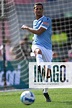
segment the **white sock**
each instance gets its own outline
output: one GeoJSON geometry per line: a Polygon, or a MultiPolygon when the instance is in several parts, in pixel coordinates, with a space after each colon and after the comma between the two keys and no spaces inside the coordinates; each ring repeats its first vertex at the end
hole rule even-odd
{"type": "MultiPolygon", "coordinates": [[[[38,67],[40,64],[41,66],[41,62],[44,62],[42,58],[42,55],[41,54],[37,54],[36,59],[38,67]]],[[[48,88],[44,88],[43,91],[43,93],[47,93],[48,92],[48,88]]],[[[47,82],[47,79],[44,79],[45,82],[47,82]]]]}
{"type": "Polygon", "coordinates": [[[38,66],[41,65],[41,62],[44,62],[42,58],[42,55],[41,54],[37,54],[36,57],[37,64],[38,66]]]}
{"type": "Polygon", "coordinates": [[[48,88],[44,88],[43,91],[43,93],[48,93],[48,88]]]}
{"type": "MultiPolygon", "coordinates": [[[[36,58],[37,64],[37,65],[41,67],[41,70],[42,70],[43,66],[44,65],[40,64],[44,62],[41,54],[37,54],[36,58]]],[[[44,79],[44,78],[43,77],[43,79],[44,79]]],[[[41,72],[42,72],[42,71],[41,71],[41,72]]]]}
{"type": "MultiPolygon", "coordinates": [[[[47,93],[48,92],[48,88],[44,88],[43,91],[43,93],[47,93]]],[[[44,78],[43,82],[47,82],[49,80],[46,78],[44,78]]]]}

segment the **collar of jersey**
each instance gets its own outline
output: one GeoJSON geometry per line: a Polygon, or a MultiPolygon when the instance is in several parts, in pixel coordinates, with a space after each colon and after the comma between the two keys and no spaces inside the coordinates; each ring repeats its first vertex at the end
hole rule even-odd
{"type": "Polygon", "coordinates": [[[36,18],[37,21],[41,20],[44,16],[44,14],[42,17],[37,20],[36,18]]]}

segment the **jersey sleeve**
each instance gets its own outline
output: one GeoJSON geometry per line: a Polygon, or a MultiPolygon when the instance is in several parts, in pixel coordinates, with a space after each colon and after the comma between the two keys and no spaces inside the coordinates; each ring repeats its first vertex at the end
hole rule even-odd
{"type": "Polygon", "coordinates": [[[48,29],[48,27],[49,27],[51,22],[50,18],[46,18],[46,16],[43,20],[42,25],[41,23],[41,27],[46,28],[44,29],[48,29]]]}

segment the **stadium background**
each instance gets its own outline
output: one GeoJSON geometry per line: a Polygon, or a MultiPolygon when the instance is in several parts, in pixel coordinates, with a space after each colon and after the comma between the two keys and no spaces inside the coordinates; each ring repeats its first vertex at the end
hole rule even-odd
{"type": "MultiPolygon", "coordinates": [[[[69,55],[69,50],[70,52],[72,48],[71,43],[72,45],[72,1],[70,0],[4,0],[4,20],[0,17],[0,45],[3,44],[3,40],[4,40],[3,36],[10,38],[11,42],[11,46],[13,46],[18,45],[19,41],[24,38],[25,35],[29,36],[29,43],[31,47],[32,37],[33,34],[29,33],[31,32],[24,31],[20,29],[23,24],[24,24],[28,25],[32,27],[32,21],[34,20],[33,7],[34,3],[37,2],[42,2],[44,5],[44,10],[45,8],[44,14],[47,16],[51,17],[52,21],[53,33],[52,39],[53,47],[54,57],[53,61],[69,61],[70,56],[69,55]],[[2,26],[2,22],[4,22],[3,24],[2,26]],[[3,33],[2,31],[3,29],[3,33]]],[[[27,59],[23,52],[20,45],[15,51],[15,52],[18,51],[17,56],[18,54],[18,59],[16,59],[12,61],[7,61],[6,64],[5,69],[6,67],[6,73],[7,87],[24,88],[28,88],[28,81],[29,83],[28,74],[29,76],[28,71],[29,71],[28,66],[29,61],[35,61],[35,57],[31,57],[31,56],[27,59]]],[[[3,62],[4,64],[3,58],[1,58],[0,63],[0,89],[4,87],[4,83],[2,78],[4,73],[3,62]]],[[[1,17],[1,0],[0,2],[0,15],[1,17]]]]}

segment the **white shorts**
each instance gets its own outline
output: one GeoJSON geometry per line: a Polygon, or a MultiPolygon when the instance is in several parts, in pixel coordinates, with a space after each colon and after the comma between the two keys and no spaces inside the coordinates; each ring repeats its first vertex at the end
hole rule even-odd
{"type": "Polygon", "coordinates": [[[39,48],[40,49],[42,53],[42,57],[45,63],[46,62],[51,62],[52,60],[52,50],[46,49],[46,48],[39,45],[32,45],[32,50],[34,53],[35,49],[39,48]]]}

